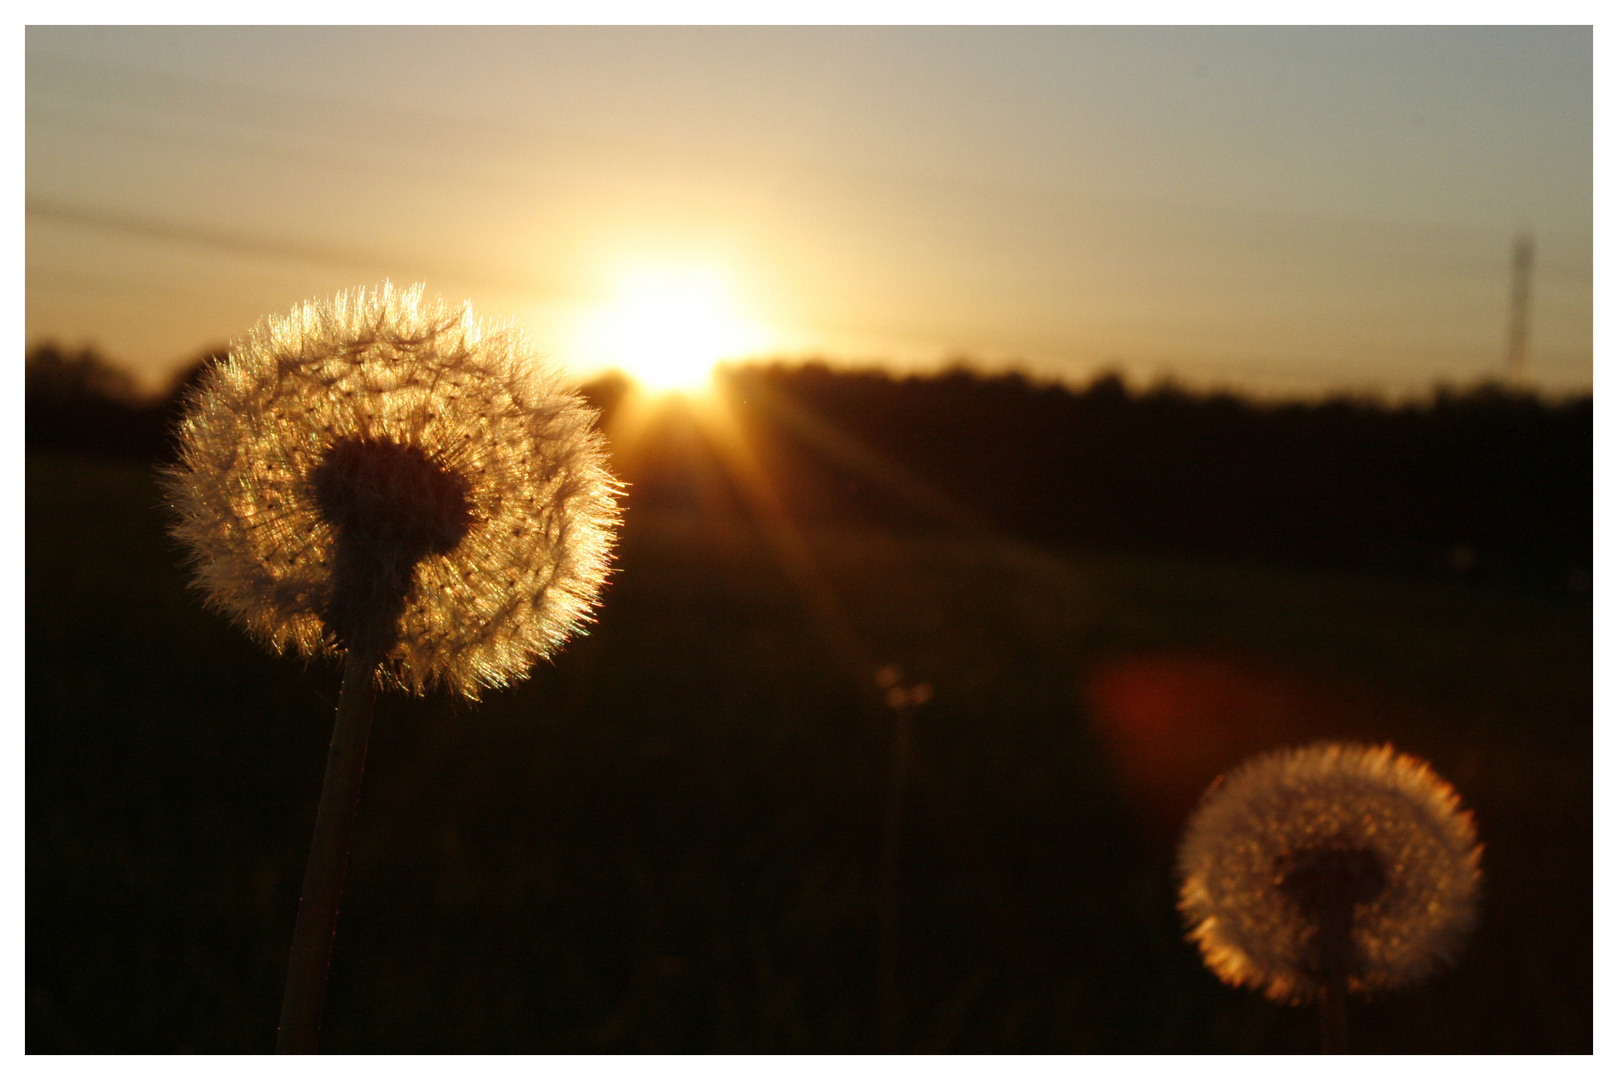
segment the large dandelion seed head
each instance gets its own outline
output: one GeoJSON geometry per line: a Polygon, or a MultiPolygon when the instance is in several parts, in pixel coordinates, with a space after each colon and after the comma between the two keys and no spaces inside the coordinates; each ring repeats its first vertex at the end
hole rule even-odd
{"type": "Polygon", "coordinates": [[[385,284],[373,291],[357,290],[262,321],[201,381],[179,430],[180,457],[165,479],[178,519],[172,531],[190,547],[195,581],[210,603],[273,648],[313,656],[360,650],[381,654],[383,678],[417,694],[437,684],[468,696],[522,678],[538,658],[551,654],[589,617],[607,573],[617,515],[615,492],[592,411],[542,365],[519,330],[478,321],[470,310],[423,300],[421,286],[400,290],[385,284]]]}
{"type": "Polygon", "coordinates": [[[1211,788],[1192,817],[1179,850],[1180,907],[1210,969],[1229,984],[1259,988],[1273,1000],[1298,1003],[1318,999],[1334,961],[1352,992],[1392,989],[1422,979],[1438,964],[1452,959],[1474,921],[1480,878],[1480,850],[1471,816],[1460,807],[1459,797],[1427,764],[1391,748],[1327,743],[1268,754],[1243,764],[1211,788]],[[1335,960],[1326,954],[1334,937],[1346,942],[1349,955],[1335,960]]]}

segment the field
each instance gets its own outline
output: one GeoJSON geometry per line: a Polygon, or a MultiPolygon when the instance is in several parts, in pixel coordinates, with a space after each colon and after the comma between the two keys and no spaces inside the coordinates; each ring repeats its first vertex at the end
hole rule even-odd
{"type": "MultiPolygon", "coordinates": [[[[1204,970],[1175,912],[1174,841],[1199,792],[1222,770],[1258,750],[1325,737],[1386,741],[1430,760],[1475,810],[1486,847],[1482,922],[1456,967],[1407,992],[1354,1005],[1353,1048],[1396,1053],[1589,1053],[1592,1046],[1592,614],[1588,593],[1460,580],[1035,548],[1006,536],[860,527],[761,529],[749,515],[638,506],[630,499],[617,570],[594,628],[523,684],[477,705],[384,696],[378,708],[321,1041],[327,1052],[873,1052],[885,1046],[879,958],[882,833],[895,722],[875,674],[889,664],[935,691],[914,713],[914,756],[903,798],[895,915],[898,1050],[958,1053],[1284,1053],[1314,1048],[1316,1017],[1221,985],[1204,970]]],[[[27,1048],[29,1052],[264,1052],[273,1048],[281,988],[337,691],[337,668],[266,655],[188,593],[147,466],[37,453],[27,463],[27,1048]]]]}

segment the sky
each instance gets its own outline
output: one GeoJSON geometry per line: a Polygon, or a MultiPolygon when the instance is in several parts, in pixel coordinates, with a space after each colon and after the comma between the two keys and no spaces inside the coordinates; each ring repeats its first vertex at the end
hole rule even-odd
{"type": "Polygon", "coordinates": [[[1528,353],[1533,384],[1551,394],[1589,391],[1593,380],[1592,33],[1588,27],[333,28],[31,27],[26,32],[26,330],[28,341],[94,347],[156,388],[199,354],[300,301],[391,279],[520,323],[548,356],[585,377],[610,365],[672,383],[722,357],[773,356],[927,369],[960,359],[1081,383],[1103,371],[1285,397],[1345,391],[1410,395],[1505,375],[1514,240],[1533,236],[1528,353]]]}

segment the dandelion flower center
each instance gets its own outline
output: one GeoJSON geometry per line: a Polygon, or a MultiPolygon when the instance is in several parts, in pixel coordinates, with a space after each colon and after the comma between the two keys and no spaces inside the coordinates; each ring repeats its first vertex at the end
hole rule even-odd
{"type": "Polygon", "coordinates": [[[1345,909],[1374,900],[1387,885],[1387,875],[1381,858],[1368,847],[1339,842],[1280,854],[1276,858],[1279,889],[1294,900],[1305,914],[1313,915],[1345,909]]]}
{"type": "Polygon", "coordinates": [[[450,553],[466,537],[473,520],[468,498],[469,484],[462,475],[437,463],[422,448],[383,438],[347,437],[338,439],[310,475],[315,502],[336,536],[332,595],[324,615],[328,627],[349,646],[385,650],[411,589],[417,563],[426,556],[450,553]]]}
{"type": "Polygon", "coordinates": [[[1354,970],[1359,964],[1350,938],[1355,908],[1372,902],[1387,888],[1388,878],[1383,859],[1370,847],[1341,841],[1282,853],[1275,858],[1278,890],[1292,900],[1312,927],[1311,956],[1305,965],[1318,974],[1335,967],[1354,970]]]}

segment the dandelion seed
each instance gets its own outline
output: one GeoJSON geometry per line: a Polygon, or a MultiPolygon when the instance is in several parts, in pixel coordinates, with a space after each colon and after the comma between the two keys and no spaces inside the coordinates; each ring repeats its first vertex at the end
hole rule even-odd
{"type": "Polygon", "coordinates": [[[1273,1000],[1294,1003],[1320,1000],[1336,981],[1357,994],[1396,988],[1419,980],[1454,956],[1473,923],[1480,878],[1480,849],[1471,815],[1460,808],[1459,796],[1424,763],[1391,748],[1327,743],[1269,754],[1243,764],[1209,790],[1190,822],[1179,851],[1181,909],[1209,968],[1229,984],[1260,989],[1273,1000]]]}
{"type": "Polygon", "coordinates": [[[523,677],[537,659],[551,654],[587,620],[606,575],[616,513],[612,481],[590,409],[530,360],[533,351],[519,331],[482,324],[470,311],[423,301],[420,286],[400,291],[387,286],[349,293],[261,322],[200,385],[180,430],[180,463],[166,478],[179,520],[174,531],[192,550],[196,581],[212,605],[275,649],[331,656],[355,648],[382,648],[384,680],[418,694],[439,683],[468,697],[523,677]],[[477,569],[504,588],[448,588],[477,569]]]}

